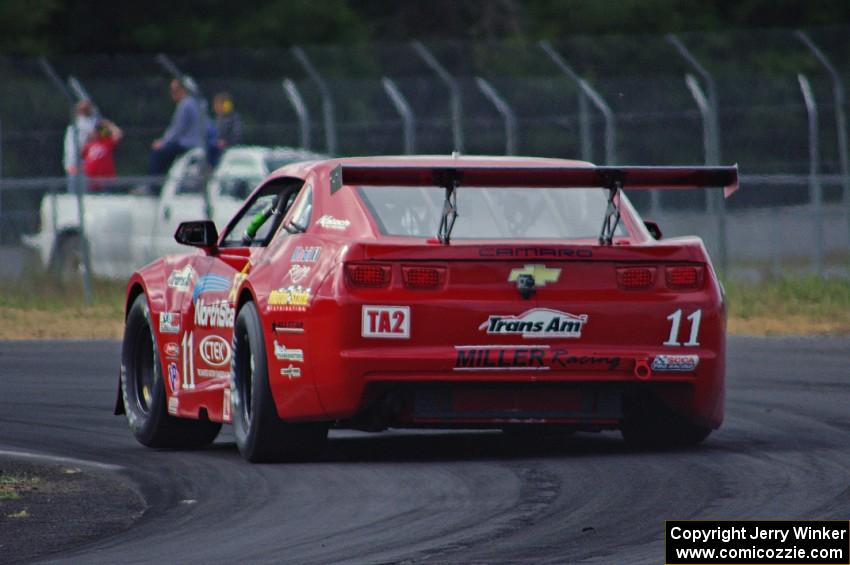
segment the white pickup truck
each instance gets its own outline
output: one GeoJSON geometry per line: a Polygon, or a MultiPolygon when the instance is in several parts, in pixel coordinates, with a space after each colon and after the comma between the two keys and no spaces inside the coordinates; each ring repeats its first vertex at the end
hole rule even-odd
{"type": "MultiPolygon", "coordinates": [[[[85,233],[89,245],[92,274],[99,277],[115,279],[126,278],[136,269],[161,256],[182,250],[173,237],[176,227],[184,221],[206,218],[202,176],[203,153],[195,148],[176,160],[170,169],[159,196],[147,194],[86,193],[84,197],[85,233]]],[[[220,228],[229,219],[255,186],[270,172],[289,163],[317,159],[323,156],[303,150],[279,147],[239,146],[226,150],[206,185],[213,220],[220,228]]],[[[23,237],[24,243],[36,250],[45,268],[53,269],[63,281],[78,277],[81,266],[81,244],[76,196],[67,193],[43,198],[40,211],[40,232],[23,237]]]]}

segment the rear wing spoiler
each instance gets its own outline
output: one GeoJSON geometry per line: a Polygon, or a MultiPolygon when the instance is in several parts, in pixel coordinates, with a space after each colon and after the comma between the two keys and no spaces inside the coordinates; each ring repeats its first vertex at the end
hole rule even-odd
{"type": "Polygon", "coordinates": [[[332,193],[344,185],[391,186],[422,186],[445,187],[450,186],[495,187],[580,188],[596,187],[614,189],[688,189],[718,187],[724,188],[724,196],[728,197],[738,189],[738,165],[721,167],[656,167],[652,166],[596,167],[463,167],[370,166],[366,165],[341,165],[332,174],[332,193]]]}
{"type": "Polygon", "coordinates": [[[723,167],[664,167],[642,166],[608,167],[493,167],[471,166],[445,167],[341,165],[332,171],[330,177],[332,195],[344,185],[441,187],[445,189],[445,200],[442,218],[437,235],[441,243],[448,244],[457,215],[456,190],[459,186],[498,188],[516,187],[555,188],[590,188],[597,187],[609,190],[608,204],[599,238],[600,245],[611,245],[620,217],[618,193],[620,189],[690,189],[716,187],[724,189],[724,196],[728,197],[738,189],[738,165],[723,167]]]}

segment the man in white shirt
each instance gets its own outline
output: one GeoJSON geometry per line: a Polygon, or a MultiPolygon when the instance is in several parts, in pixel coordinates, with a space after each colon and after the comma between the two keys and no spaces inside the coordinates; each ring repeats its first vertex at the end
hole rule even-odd
{"type": "Polygon", "coordinates": [[[66,129],[64,141],[64,150],[63,165],[65,170],[68,175],[73,175],[77,173],[77,164],[80,160],[82,149],[94,130],[97,120],[92,103],[88,100],[82,100],[77,103],[74,124],[69,125],[66,129]],[[77,143],[75,148],[73,133],[75,125],[77,132],[77,143]]]}

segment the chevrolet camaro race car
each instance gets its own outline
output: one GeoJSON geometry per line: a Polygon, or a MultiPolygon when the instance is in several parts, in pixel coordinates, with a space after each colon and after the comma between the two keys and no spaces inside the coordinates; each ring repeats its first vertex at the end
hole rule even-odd
{"type": "Polygon", "coordinates": [[[126,290],[126,320],[116,414],[125,413],[136,440],[150,447],[199,447],[214,441],[223,423],[233,423],[238,450],[250,461],[290,459],[317,453],[331,427],[370,430],[419,427],[598,430],[619,429],[627,441],[640,445],[697,444],[722,423],[724,408],[725,308],[723,292],[700,238],[662,238],[656,224],[642,221],[622,189],[724,187],[727,196],[737,188],[737,167],[597,167],[585,162],[556,159],[452,156],[348,158],[299,163],[280,168],[261,182],[219,235],[211,221],[183,222],[175,232],[177,242],[198,248],[195,252],[161,258],[132,274],[126,290]]]}

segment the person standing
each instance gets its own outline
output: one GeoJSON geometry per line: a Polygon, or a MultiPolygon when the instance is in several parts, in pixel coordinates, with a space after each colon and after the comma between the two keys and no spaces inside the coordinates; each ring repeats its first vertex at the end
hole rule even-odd
{"type": "Polygon", "coordinates": [[[184,84],[175,78],[170,84],[170,94],[176,105],[171,121],[163,136],[152,143],[149,164],[149,175],[164,175],[174,160],[188,150],[201,144],[202,137],[201,126],[201,108],[196,98],[190,95],[184,84]]]}
{"type": "Polygon", "coordinates": [[[208,147],[208,160],[213,167],[217,164],[222,154],[227,148],[242,143],[242,132],[243,128],[241,116],[235,111],[231,94],[222,91],[213,98],[213,108],[216,115],[216,135],[215,144],[208,147]]]}
{"type": "Polygon", "coordinates": [[[111,179],[117,176],[114,158],[114,150],[123,137],[123,131],[111,121],[102,118],[97,124],[82,152],[84,171],[89,181],[89,191],[104,191],[109,188],[108,183],[103,182],[103,179],[111,179]]]}
{"type": "Polygon", "coordinates": [[[63,166],[67,175],[73,175],[77,174],[77,165],[82,153],[82,149],[94,130],[97,121],[91,101],[87,100],[80,100],[76,105],[74,123],[67,126],[64,141],[63,166]],[[77,134],[76,145],[74,138],[74,130],[75,126],[77,134]]]}

